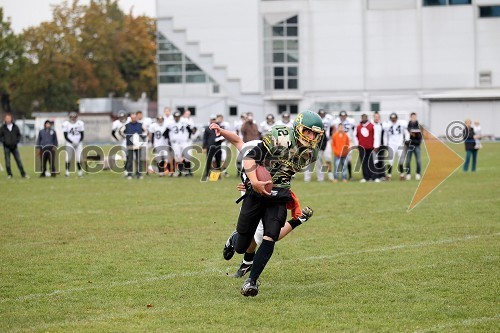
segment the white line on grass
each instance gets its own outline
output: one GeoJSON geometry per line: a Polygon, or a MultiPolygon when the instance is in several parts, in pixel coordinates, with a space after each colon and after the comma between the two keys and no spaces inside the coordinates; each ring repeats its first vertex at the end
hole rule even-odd
{"type": "MultiPolygon", "coordinates": [[[[104,289],[132,285],[147,283],[166,280],[176,278],[184,277],[201,276],[206,275],[212,273],[216,273],[221,274],[226,272],[222,270],[212,269],[206,269],[206,270],[195,272],[190,272],[172,273],[155,277],[146,278],[144,279],[113,282],[107,285],[100,285],[98,284],[89,286],[73,288],[64,290],[55,290],[49,293],[36,293],[18,297],[15,299],[18,301],[23,301],[36,298],[44,297],[48,297],[76,292],[91,290],[104,289]]],[[[1,302],[9,301],[4,299],[1,302]]]]}
{"type": "MultiPolygon", "coordinates": [[[[201,276],[215,273],[220,274],[226,273],[226,271],[213,268],[195,272],[190,272],[172,273],[155,277],[117,282],[113,282],[107,285],[99,284],[62,290],[57,290],[47,293],[35,293],[17,297],[15,301],[24,301],[37,298],[48,297],[90,290],[97,290],[132,285],[142,284],[182,277],[186,277],[201,276]]],[[[331,255],[315,256],[293,259],[300,261],[325,260],[345,256],[349,256],[368,253],[384,252],[405,249],[417,248],[436,245],[447,244],[487,237],[500,235],[500,233],[485,235],[469,235],[462,237],[423,242],[412,244],[404,244],[349,252],[343,252],[331,255]]],[[[0,303],[11,301],[13,299],[1,299],[0,303]]]]}
{"type": "Polygon", "coordinates": [[[496,315],[492,317],[470,318],[465,320],[454,322],[437,325],[430,328],[425,329],[416,331],[413,332],[415,333],[422,333],[439,331],[459,326],[472,326],[484,323],[490,321],[498,320],[500,319],[500,315],[496,315]]]}
{"type": "Polygon", "coordinates": [[[320,260],[329,259],[345,256],[355,255],[367,253],[384,252],[405,249],[417,248],[458,242],[472,240],[488,236],[496,236],[500,235],[500,233],[497,233],[489,235],[468,235],[464,237],[456,238],[444,239],[433,241],[428,241],[412,244],[403,244],[386,247],[376,248],[356,251],[348,252],[344,252],[338,253],[331,255],[313,256],[295,259],[295,260],[302,261],[320,260]]]}

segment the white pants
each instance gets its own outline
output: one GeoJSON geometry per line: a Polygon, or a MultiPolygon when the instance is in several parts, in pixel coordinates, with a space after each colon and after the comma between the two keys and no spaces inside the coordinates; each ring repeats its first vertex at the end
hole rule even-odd
{"type": "Polygon", "coordinates": [[[398,164],[399,165],[403,165],[405,157],[404,146],[402,145],[389,145],[388,148],[388,159],[387,161],[390,166],[392,166],[394,162],[394,158],[395,158],[397,154],[398,164]]]}
{"type": "Polygon", "coordinates": [[[81,162],[81,157],[83,148],[83,144],[79,143],[75,145],[67,143],[65,148],[67,153],[66,156],[66,163],[69,163],[73,158],[73,156],[75,156],[75,160],[76,164],[81,162]]]}
{"type": "Polygon", "coordinates": [[[187,143],[185,142],[172,142],[172,149],[174,153],[174,157],[176,161],[177,162],[181,162],[181,161],[183,157],[185,158],[188,156],[187,151],[188,150],[184,151],[187,147],[187,143]]]}

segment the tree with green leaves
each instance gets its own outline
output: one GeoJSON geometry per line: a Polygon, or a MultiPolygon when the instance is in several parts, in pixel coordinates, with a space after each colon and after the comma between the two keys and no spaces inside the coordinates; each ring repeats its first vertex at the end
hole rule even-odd
{"type": "Polygon", "coordinates": [[[23,66],[10,81],[16,87],[11,92],[14,110],[28,114],[32,111],[66,111],[78,109],[77,99],[89,97],[105,97],[111,94],[122,97],[126,92],[133,98],[137,98],[145,91],[151,99],[156,99],[156,53],[155,41],[156,29],[154,19],[142,16],[135,17],[131,14],[126,14],[119,8],[117,0],[95,0],[86,5],[80,4],[78,0],[74,0],[70,3],[64,2],[53,9],[53,20],[25,30],[19,38],[22,42],[23,66]]]}
{"type": "Polygon", "coordinates": [[[13,78],[19,70],[22,65],[23,48],[19,37],[15,35],[11,28],[10,20],[4,18],[3,8],[0,7],[0,92],[1,98],[0,109],[5,112],[11,112],[10,101],[10,96],[12,89],[16,89],[13,85],[13,78]]]}

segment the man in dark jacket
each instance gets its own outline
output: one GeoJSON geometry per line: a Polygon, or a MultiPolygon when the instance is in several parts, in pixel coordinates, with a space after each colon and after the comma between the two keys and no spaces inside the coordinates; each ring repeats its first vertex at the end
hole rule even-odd
{"type": "Polygon", "coordinates": [[[416,113],[411,113],[410,120],[408,124],[407,129],[410,135],[410,139],[409,142],[406,142],[406,180],[411,180],[411,159],[413,154],[415,155],[416,163],[417,164],[415,177],[416,181],[421,179],[421,149],[420,147],[422,139],[422,135],[419,123],[417,119],[416,113]]]}
{"type": "Polygon", "coordinates": [[[133,162],[135,157],[136,163],[136,175],[137,179],[143,179],[142,173],[144,172],[143,163],[141,163],[141,149],[146,149],[146,144],[145,140],[147,139],[147,132],[144,128],[142,123],[138,121],[137,116],[134,112],[130,116],[130,122],[122,127],[122,136],[126,138],[127,154],[126,167],[127,175],[127,179],[132,179],[133,167],[133,162]]]}
{"type": "Polygon", "coordinates": [[[21,137],[20,131],[17,125],[12,122],[12,117],[10,114],[6,114],[4,118],[4,123],[0,129],[0,141],[3,142],[5,158],[6,168],[9,179],[12,178],[12,174],[10,160],[10,154],[13,155],[21,174],[22,178],[29,178],[24,169],[22,163],[17,145],[20,141],[21,137]]]}
{"type": "MultiPolygon", "coordinates": [[[[203,181],[206,181],[209,175],[212,163],[215,156],[215,168],[220,171],[222,153],[221,148],[221,144],[225,139],[221,135],[217,136],[214,130],[209,129],[209,126],[207,126],[204,131],[202,147],[203,148],[203,152],[207,153],[207,159],[204,172],[202,178],[203,181]]],[[[216,123],[216,115],[210,115],[210,123],[216,123]]]]}
{"type": "Polygon", "coordinates": [[[55,131],[52,127],[52,123],[50,120],[46,120],[44,124],[44,129],[40,130],[37,140],[36,144],[36,148],[39,153],[41,157],[42,165],[40,177],[45,177],[46,167],[48,161],[50,163],[51,171],[51,176],[56,178],[56,163],[55,159],[56,155],[56,151],[58,144],[57,136],[55,131]]]}

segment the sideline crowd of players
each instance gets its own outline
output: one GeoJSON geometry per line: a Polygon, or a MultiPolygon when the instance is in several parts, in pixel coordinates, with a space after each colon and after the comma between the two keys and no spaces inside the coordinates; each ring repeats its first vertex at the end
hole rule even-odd
{"type": "MultiPolygon", "coordinates": [[[[414,179],[420,180],[421,176],[421,164],[420,145],[422,141],[422,135],[416,113],[412,113],[408,122],[399,120],[397,113],[392,113],[387,121],[383,122],[379,113],[375,112],[371,121],[366,114],[361,115],[361,120],[357,125],[354,118],[348,116],[347,111],[341,111],[336,118],[321,108],[318,113],[322,120],[325,132],[321,144],[318,158],[315,164],[309,166],[304,173],[304,181],[310,182],[315,169],[318,182],[323,182],[326,174],[330,181],[336,182],[340,180],[346,182],[353,179],[353,172],[352,153],[354,149],[358,150],[362,173],[361,182],[373,181],[378,182],[392,179],[392,174],[394,161],[396,157],[401,180],[411,180],[410,162],[414,154],[417,166],[414,179]]],[[[290,128],[294,125],[290,114],[285,112],[278,121],[273,114],[267,115],[266,120],[257,125],[253,119],[253,114],[242,115],[240,120],[234,123],[234,131],[246,142],[259,139],[275,125],[283,125],[290,128]],[[248,136],[246,129],[252,127],[247,124],[252,124],[258,131],[249,131],[254,135],[248,136]]]]}
{"type": "MultiPolygon", "coordinates": [[[[162,114],[153,119],[143,116],[141,111],[128,115],[123,111],[118,112],[118,118],[112,124],[111,136],[122,145],[123,154],[111,157],[126,159],[124,174],[127,179],[132,179],[135,169],[135,176],[141,180],[144,174],[156,173],[161,177],[167,175],[173,177],[192,176],[193,140],[197,135],[202,142],[202,151],[208,156],[202,177],[205,181],[213,170],[219,170],[220,176],[227,176],[227,158],[230,153],[229,143],[222,137],[216,135],[208,126],[214,122],[222,128],[234,132],[245,142],[261,139],[273,126],[280,125],[292,128],[294,120],[288,112],[282,113],[280,119],[276,119],[275,115],[269,113],[264,121],[257,123],[250,112],[242,114],[232,126],[219,115],[212,114],[205,128],[198,131],[193,121],[189,110],[172,112],[167,106],[162,114]],[[148,165],[150,147],[154,156],[154,162],[148,165]]],[[[324,133],[317,162],[307,168],[304,173],[304,181],[310,182],[315,170],[317,180],[322,183],[327,175],[329,181],[336,182],[341,181],[346,182],[353,179],[353,169],[352,152],[357,149],[362,173],[361,182],[391,180],[395,159],[401,180],[411,180],[411,159],[414,154],[416,161],[415,179],[421,179],[421,160],[420,147],[422,136],[416,114],[412,113],[409,121],[399,121],[397,113],[392,113],[387,121],[382,121],[380,114],[375,112],[371,121],[366,114],[362,115],[360,123],[356,124],[354,118],[348,116],[347,111],[341,111],[336,117],[321,109],[317,113],[323,121],[324,133]]],[[[71,112],[68,120],[63,123],[62,127],[64,134],[66,155],[65,176],[70,176],[71,163],[74,159],[78,177],[83,177],[81,157],[82,153],[85,127],[84,122],[78,119],[77,113],[71,112]]],[[[58,144],[52,122],[46,121],[37,138],[37,150],[42,163],[42,178],[46,173],[46,164],[50,162],[50,173],[54,178],[57,174],[54,162],[55,148],[58,144]]],[[[241,161],[237,161],[238,170],[241,170],[241,161]]],[[[9,176],[11,177],[9,162],[9,176]]]]}

